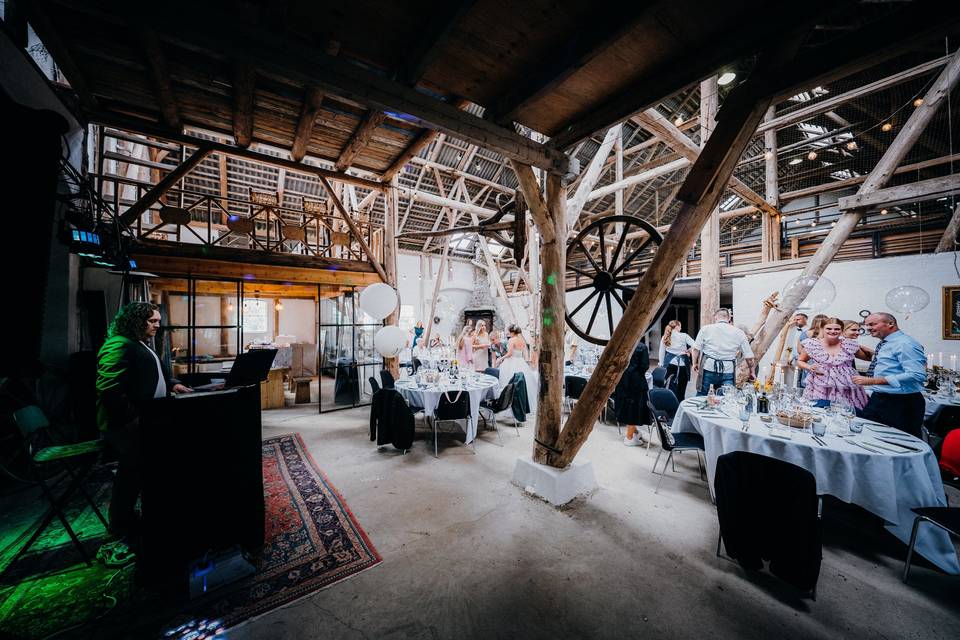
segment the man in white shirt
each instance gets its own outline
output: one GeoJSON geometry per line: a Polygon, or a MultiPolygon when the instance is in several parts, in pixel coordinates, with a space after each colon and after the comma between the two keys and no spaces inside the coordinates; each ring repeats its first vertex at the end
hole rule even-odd
{"type": "Polygon", "coordinates": [[[745,332],[731,324],[731,316],[729,310],[721,309],[714,314],[715,323],[702,327],[696,338],[692,352],[694,378],[698,375],[699,369],[703,367],[703,376],[698,395],[706,395],[711,385],[718,391],[723,384],[734,384],[736,364],[739,357],[747,358],[751,371],[754,365],[754,355],[745,332]]]}
{"type": "Polygon", "coordinates": [[[809,319],[806,313],[798,312],[791,318],[791,326],[788,332],[785,344],[792,349],[791,364],[794,367],[795,375],[800,376],[797,386],[803,386],[805,371],[797,368],[797,362],[799,354],[801,341],[808,337],[805,328],[809,319]]]}

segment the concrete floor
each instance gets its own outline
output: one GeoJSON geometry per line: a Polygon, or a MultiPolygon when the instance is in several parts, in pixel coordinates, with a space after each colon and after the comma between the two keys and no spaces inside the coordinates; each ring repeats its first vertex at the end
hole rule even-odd
{"type": "Polygon", "coordinates": [[[730,561],[715,557],[718,524],[706,485],[699,481],[695,457],[686,453],[655,496],[656,475],[650,473],[657,449],[625,448],[615,427],[599,424],[579,455],[593,462],[600,490],[560,511],[530,496],[510,483],[514,462],[532,449],[532,427],[502,429],[503,449],[492,431],[483,432],[476,453],[449,437],[437,460],[421,437],[406,456],[388,447],[380,450],[367,439],[368,408],[317,415],[315,405],[264,412],[264,437],[299,431],[322,470],[338,488],[385,561],[374,568],[230,631],[230,638],[623,638],[643,636],[659,638],[960,638],[960,577],[944,576],[922,564],[915,569],[909,587],[899,581],[905,547],[880,529],[868,515],[834,502],[826,506],[824,556],[816,603],[805,599],[764,571],[751,576],[730,561]]]}

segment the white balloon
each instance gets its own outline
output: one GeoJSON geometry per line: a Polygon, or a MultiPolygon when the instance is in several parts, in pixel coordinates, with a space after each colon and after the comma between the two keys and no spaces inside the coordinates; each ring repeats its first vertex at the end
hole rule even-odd
{"type": "Polygon", "coordinates": [[[908,285],[895,287],[886,294],[886,302],[888,307],[896,312],[908,315],[920,310],[928,306],[930,300],[929,295],[925,290],[919,287],[908,285]]]}
{"type": "Polygon", "coordinates": [[[385,326],[377,331],[374,337],[374,345],[380,355],[386,358],[397,357],[403,349],[406,343],[407,337],[406,333],[399,326],[385,326]]]}
{"type": "Polygon", "coordinates": [[[791,279],[785,286],[780,299],[784,301],[809,287],[809,291],[798,305],[796,310],[817,313],[827,308],[836,298],[836,289],[832,281],[822,276],[801,276],[791,279]]]}
{"type": "Polygon", "coordinates": [[[374,319],[378,320],[382,320],[392,313],[398,304],[398,297],[396,291],[390,286],[384,283],[376,283],[365,288],[361,291],[359,305],[361,309],[374,319]]]}

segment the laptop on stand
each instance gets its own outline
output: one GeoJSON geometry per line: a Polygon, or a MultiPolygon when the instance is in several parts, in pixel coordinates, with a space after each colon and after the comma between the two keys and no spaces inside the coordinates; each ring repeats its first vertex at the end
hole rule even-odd
{"type": "Polygon", "coordinates": [[[201,385],[193,387],[194,391],[214,391],[256,384],[266,380],[277,353],[277,349],[254,349],[237,356],[224,382],[201,385]]]}

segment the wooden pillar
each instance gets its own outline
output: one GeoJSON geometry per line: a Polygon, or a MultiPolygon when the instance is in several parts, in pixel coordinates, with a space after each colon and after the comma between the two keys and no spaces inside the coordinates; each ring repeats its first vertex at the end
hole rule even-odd
{"type": "MultiPolygon", "coordinates": [[[[385,282],[397,290],[397,263],[398,249],[396,234],[398,220],[397,177],[393,177],[390,187],[385,193],[384,245],[383,251],[385,278],[385,282]]],[[[384,367],[389,370],[395,379],[399,379],[399,358],[384,358],[384,367]]],[[[386,326],[397,325],[400,311],[399,303],[394,310],[384,321],[386,326]]]]}
{"type": "Polygon", "coordinates": [[[230,319],[229,298],[230,294],[220,295],[220,323],[222,327],[220,331],[220,346],[219,353],[222,357],[228,355],[229,347],[231,343],[230,336],[230,328],[228,328],[231,323],[230,319]]]}
{"type": "MultiPolygon", "coordinates": [[[[701,243],[700,306],[700,325],[704,326],[713,322],[714,313],[720,308],[720,231],[719,208],[712,212],[706,225],[700,235],[701,243]]],[[[714,76],[700,83],[700,93],[701,148],[706,144],[714,128],[717,108],[717,77],[714,76]]]]}
{"type": "MultiPolygon", "coordinates": [[[[941,105],[960,79],[960,49],[952,56],[940,75],[925,95],[921,104],[916,108],[858,191],[856,195],[865,195],[881,189],[894,175],[897,167],[919,138],[941,105]]],[[[834,257],[860,221],[863,212],[854,209],[842,214],[836,224],[825,238],[802,272],[803,276],[820,276],[834,257]]],[[[764,326],[754,338],[752,346],[757,362],[762,358],[779,332],[806,297],[812,287],[798,287],[781,301],[779,308],[772,311],[764,326]]]]}
{"type": "MultiPolygon", "coordinates": [[[[689,249],[717,206],[735,166],[755,131],[770,102],[770,98],[760,98],[751,88],[753,83],[749,80],[734,91],[728,99],[721,119],[686,179],[677,197],[681,204],[680,210],[665,239],[638,285],[636,292],[625,310],[584,391],[574,408],[546,463],[562,469],[570,464],[592,430],[596,419],[626,368],[635,346],[664,300],[689,249]]],[[[763,82],[758,80],[756,85],[763,86],[763,82]]]]}
{"type": "Polygon", "coordinates": [[[956,244],[958,236],[960,232],[960,203],[955,208],[947,227],[937,246],[935,253],[939,253],[956,250],[956,244]]]}
{"type": "MultiPolygon", "coordinates": [[[[780,207],[778,177],[777,140],[777,130],[772,127],[764,131],[765,185],[765,201],[778,211],[780,207]]],[[[761,263],[780,260],[780,216],[768,214],[760,210],[762,239],[761,246],[761,263]]],[[[765,123],[775,118],[775,107],[771,105],[764,118],[765,123]]]]}
{"type": "Polygon", "coordinates": [[[538,370],[540,381],[538,396],[537,428],[533,456],[535,462],[547,465],[560,432],[563,392],[564,331],[565,301],[565,243],[567,232],[566,190],[557,175],[549,174],[546,179],[546,199],[545,201],[531,167],[510,160],[541,238],[540,253],[541,264],[540,283],[540,301],[538,370]]]}
{"type": "MultiPolygon", "coordinates": [[[[614,149],[615,153],[615,182],[621,182],[623,179],[623,153],[622,136],[618,136],[616,140],[614,149]]],[[[621,189],[616,191],[615,196],[615,215],[623,215],[623,190],[621,189]]]]}

